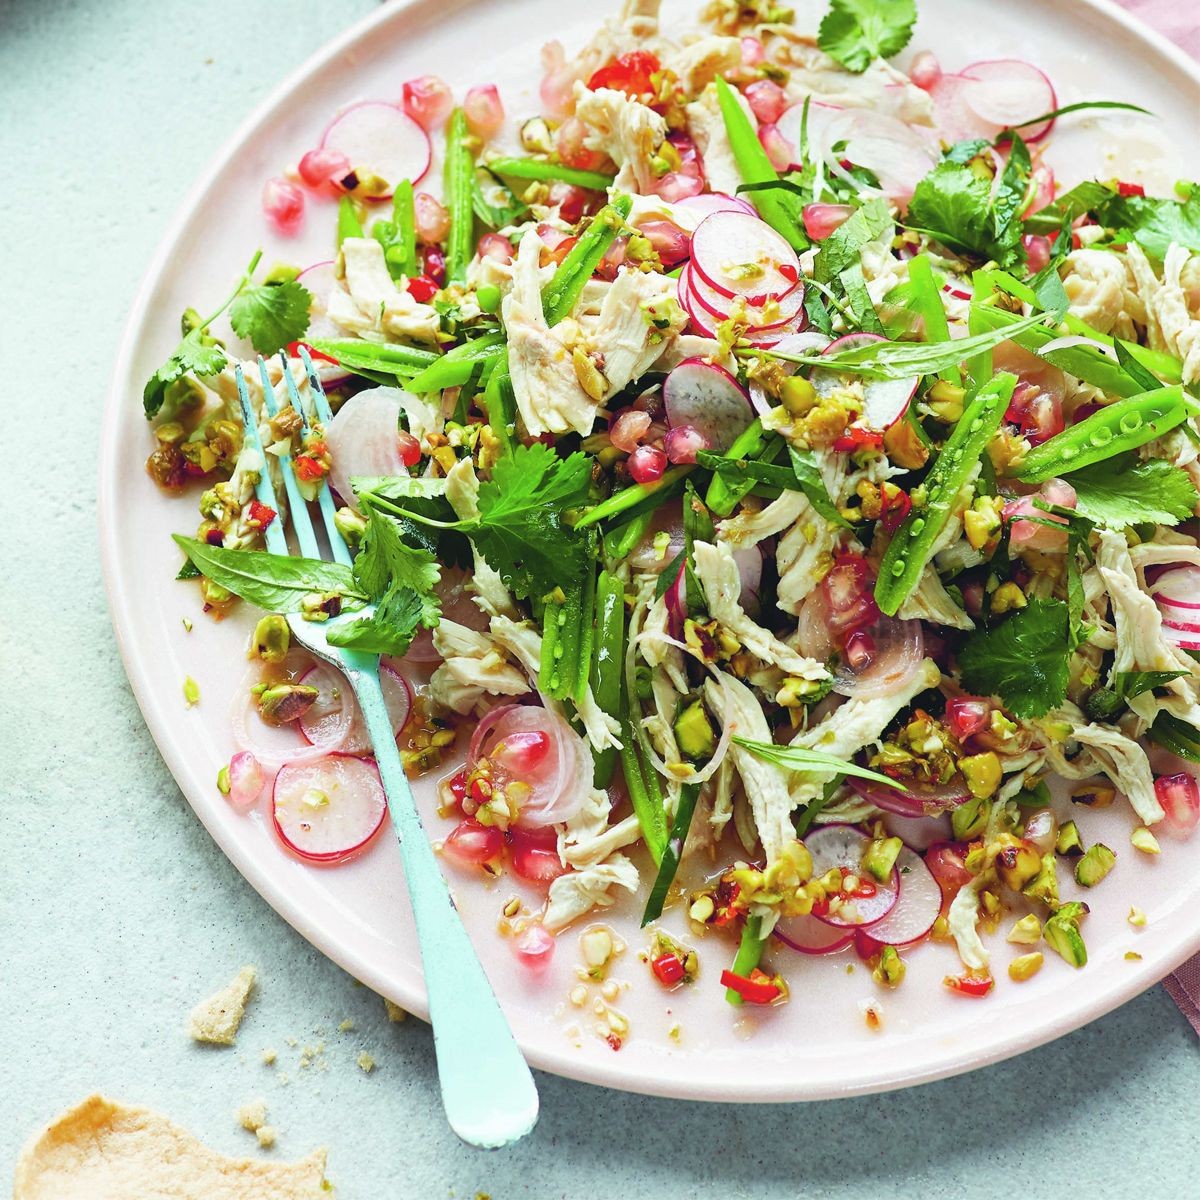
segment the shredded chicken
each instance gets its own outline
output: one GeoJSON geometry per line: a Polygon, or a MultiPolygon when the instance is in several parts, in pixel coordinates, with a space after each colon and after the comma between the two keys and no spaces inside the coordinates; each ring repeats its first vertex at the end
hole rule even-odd
{"type": "Polygon", "coordinates": [[[664,56],[663,66],[676,74],[683,88],[685,96],[696,96],[718,76],[722,76],[740,66],[742,61],[742,48],[740,38],[710,35],[698,39],[680,48],[671,51],[664,56]]]}
{"type": "Polygon", "coordinates": [[[667,347],[686,323],[686,315],[672,303],[676,288],[675,281],[661,274],[626,269],[620,272],[605,294],[596,319],[585,322],[582,345],[597,364],[605,383],[603,398],[608,399],[645,373],[664,353],[667,347]],[[659,323],[652,323],[652,314],[659,323]]]}
{"type": "Polygon", "coordinates": [[[668,132],[666,119],[647,106],[614,89],[600,88],[592,91],[577,83],[575,116],[591,130],[583,143],[590,149],[608,155],[619,169],[612,186],[619,191],[651,192],[659,176],[653,163],[668,132]]]}
{"type": "Polygon", "coordinates": [[[802,491],[785,491],[782,495],[758,511],[743,511],[718,523],[717,530],[719,539],[739,548],[750,547],[792,526],[806,513],[812,509],[802,491]]]}
{"type": "Polygon", "coordinates": [[[695,542],[694,557],[697,577],[705,594],[709,615],[734,636],[748,652],[765,662],[776,665],[792,675],[811,680],[825,679],[828,673],[823,663],[802,655],[752,620],[741,607],[738,598],[742,587],[737,565],[728,546],[722,543],[695,542]]]}
{"type": "Polygon", "coordinates": [[[964,610],[956,603],[946,589],[933,565],[929,564],[925,568],[917,586],[901,605],[896,615],[901,619],[924,619],[939,625],[965,630],[974,629],[974,623],[964,610]]]}
{"type": "Polygon", "coordinates": [[[434,343],[441,324],[437,312],[432,306],[418,303],[408,291],[399,289],[388,272],[381,243],[374,238],[347,238],[342,243],[339,257],[344,275],[345,295],[358,311],[358,320],[354,323],[353,311],[336,289],[331,293],[326,305],[327,316],[348,329],[360,331],[372,330],[399,338],[424,343],[434,343]]]}
{"type": "Polygon", "coordinates": [[[636,892],[638,884],[638,871],[632,862],[622,854],[614,853],[608,859],[558,877],[550,884],[546,910],[542,922],[547,930],[556,931],[594,908],[611,907],[617,900],[610,893],[613,887],[622,888],[631,893],[636,892]]]}
{"type": "Polygon", "coordinates": [[[1070,302],[1070,312],[1098,330],[1107,333],[1115,327],[1125,311],[1126,301],[1127,272],[1121,259],[1111,252],[1083,249],[1073,251],[1066,257],[1067,270],[1062,281],[1070,302]]]}
{"type": "Polygon", "coordinates": [[[508,663],[502,648],[493,638],[444,618],[433,632],[434,645],[443,660],[430,679],[430,696],[436,702],[462,715],[471,712],[484,695],[522,695],[530,692],[530,686],[524,673],[508,663]]]}
{"type": "MultiPolygon", "coordinates": [[[[1099,767],[1124,794],[1140,819],[1147,825],[1155,823],[1165,815],[1158,801],[1154,788],[1154,778],[1146,752],[1140,744],[1117,729],[1093,723],[1075,727],[1072,737],[1090,750],[1092,758],[1099,767]]],[[[1060,761],[1054,764],[1060,774],[1066,774],[1060,761]]]]}

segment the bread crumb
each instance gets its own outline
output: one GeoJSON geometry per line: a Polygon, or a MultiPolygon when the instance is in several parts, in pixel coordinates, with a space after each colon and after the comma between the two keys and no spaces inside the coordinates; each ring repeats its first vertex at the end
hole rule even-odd
{"type": "Polygon", "coordinates": [[[375,1069],[377,1064],[371,1055],[364,1050],[358,1055],[356,1060],[358,1067],[362,1070],[364,1074],[370,1074],[375,1069]]]}
{"type": "Polygon", "coordinates": [[[244,1016],[247,1003],[257,979],[257,970],[252,964],[242,968],[234,980],[224,988],[196,1006],[189,1017],[188,1032],[193,1040],[216,1045],[234,1045],[240,1024],[244,1016]]]}
{"type": "Polygon", "coordinates": [[[340,1032],[344,1033],[352,1031],[355,1029],[355,1024],[353,1020],[348,1018],[344,1020],[339,1024],[338,1028],[340,1032]]]}
{"type": "Polygon", "coordinates": [[[403,1022],[408,1016],[408,1012],[389,999],[384,998],[384,1002],[386,1009],[389,1021],[395,1023],[403,1022]]]}
{"type": "Polygon", "coordinates": [[[263,1050],[261,1056],[261,1060],[263,1064],[269,1066],[274,1065],[277,1059],[277,1051],[270,1047],[263,1050]]]}
{"type": "Polygon", "coordinates": [[[273,1126],[267,1125],[262,1125],[255,1132],[260,1148],[269,1149],[275,1145],[277,1138],[277,1131],[273,1126]]]}
{"type": "Polygon", "coordinates": [[[249,1132],[255,1133],[266,1125],[267,1117],[267,1109],[265,1100],[260,1097],[239,1107],[235,1112],[235,1116],[242,1128],[249,1132]]]}

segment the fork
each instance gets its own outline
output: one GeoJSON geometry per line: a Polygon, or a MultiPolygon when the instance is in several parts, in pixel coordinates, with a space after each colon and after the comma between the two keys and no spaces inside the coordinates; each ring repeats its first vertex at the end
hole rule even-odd
{"type": "MultiPolygon", "coordinates": [[[[537,1120],[539,1103],[535,1083],[464,929],[425,833],[402,764],[380,686],[378,655],[330,646],[323,626],[293,613],[287,618],[293,637],[308,650],[344,673],[355,693],[374,747],[377,765],[398,841],[421,953],[443,1105],[449,1125],[462,1140],[479,1148],[501,1148],[529,1134],[537,1120]]],[[[323,556],[288,453],[278,455],[296,537],[302,555],[316,560],[323,556]]],[[[235,373],[247,444],[259,453],[264,464],[255,490],[260,503],[278,512],[276,495],[241,365],[235,373]]],[[[327,483],[322,479],[317,501],[334,561],[349,565],[353,557],[334,521],[334,503],[327,483]]],[[[311,359],[302,346],[301,355],[312,394],[315,419],[327,426],[332,414],[311,359]]],[[[286,356],[280,355],[289,404],[299,414],[305,432],[312,428],[286,356]]],[[[291,554],[281,521],[272,521],[265,529],[266,548],[273,554],[291,554]]],[[[276,417],[280,407],[263,358],[258,359],[267,416],[276,417]]],[[[352,615],[370,614],[371,606],[352,615]]]]}

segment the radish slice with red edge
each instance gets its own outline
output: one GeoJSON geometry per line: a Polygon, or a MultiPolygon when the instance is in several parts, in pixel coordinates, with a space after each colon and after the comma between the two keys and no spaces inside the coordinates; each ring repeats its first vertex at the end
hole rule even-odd
{"type": "MultiPolygon", "coordinates": [[[[338,718],[321,729],[321,741],[314,744],[305,739],[298,721],[277,725],[263,721],[252,689],[263,682],[262,671],[257,667],[251,667],[237,691],[229,714],[234,743],[242,750],[251,753],[269,773],[285,763],[302,765],[341,749],[350,729],[352,715],[347,711],[340,712],[338,718]]],[[[301,670],[290,676],[297,679],[301,670]]]]}
{"type": "Polygon", "coordinates": [[[687,425],[699,431],[713,452],[724,453],[755,419],[748,394],[732,374],[719,365],[702,358],[691,358],[683,361],[669,373],[662,387],[668,423],[671,427],[687,425]]]}
{"type": "Polygon", "coordinates": [[[783,237],[758,217],[736,212],[718,212],[704,219],[693,234],[691,263],[694,272],[720,294],[760,304],[771,299],[780,299],[793,289],[800,277],[799,261],[795,251],[783,237]]]}
{"type": "Polygon", "coordinates": [[[913,944],[928,935],[940,912],[942,901],[941,888],[921,857],[906,845],[900,852],[896,861],[896,869],[903,884],[899,888],[897,902],[888,914],[869,927],[870,938],[885,945],[901,947],[913,944]]]}
{"type": "Polygon", "coordinates": [[[1002,126],[981,117],[967,102],[966,97],[971,81],[958,74],[944,74],[927,91],[933,103],[934,126],[945,142],[950,143],[982,138],[990,141],[996,137],[1002,126]]]}
{"type": "MultiPolygon", "coordinates": [[[[882,432],[894,425],[905,413],[919,385],[919,376],[910,379],[888,380],[862,379],[863,399],[862,423],[869,429],[882,432]]],[[[886,340],[881,335],[869,333],[854,333],[838,338],[825,348],[822,355],[833,355],[858,348],[873,342],[886,340]]],[[[845,387],[845,376],[835,371],[818,368],[812,371],[810,381],[818,395],[825,397],[837,390],[845,387]]]]}
{"type": "Polygon", "coordinates": [[[718,212],[737,212],[757,217],[756,210],[746,201],[738,197],[719,192],[713,192],[683,198],[676,202],[676,207],[689,209],[696,214],[697,223],[705,217],[718,212]]]}
{"type": "Polygon", "coordinates": [[[341,153],[352,165],[352,172],[375,175],[386,182],[387,190],[372,197],[380,200],[389,199],[396,185],[406,179],[416,183],[425,175],[431,161],[431,146],[429,136],[400,106],[381,101],[363,101],[343,111],[325,130],[320,148],[341,153]]]}
{"type": "Polygon", "coordinates": [[[354,505],[355,497],[349,480],[358,476],[406,476],[410,473],[402,458],[397,437],[406,395],[400,388],[382,386],[359,392],[346,401],[327,426],[325,438],[332,461],[329,482],[345,504],[354,505]]]}
{"type": "Polygon", "coordinates": [[[864,873],[863,862],[871,844],[870,839],[850,825],[838,823],[825,826],[809,833],[804,839],[813,861],[813,877],[818,878],[835,869],[868,883],[874,894],[847,896],[834,910],[812,914],[827,924],[844,928],[870,926],[884,917],[896,906],[901,885],[898,873],[893,869],[889,882],[881,883],[864,873]]]}
{"type": "Polygon", "coordinates": [[[794,917],[784,917],[779,919],[773,931],[775,936],[791,949],[806,955],[821,955],[833,953],[845,948],[853,941],[854,933],[831,925],[811,915],[794,917]]]}
{"type": "MultiPolygon", "coordinates": [[[[983,120],[999,129],[1019,127],[1024,122],[1058,108],[1055,90],[1046,74],[1030,63],[1016,58],[976,62],[962,70],[962,98],[966,106],[983,120]]],[[[1043,122],[1016,130],[1026,142],[1035,142],[1046,136],[1054,121],[1043,122]]]]}
{"type": "Polygon", "coordinates": [[[1200,567],[1193,564],[1168,567],[1147,584],[1147,591],[1161,604],[1168,604],[1178,609],[1191,610],[1200,610],[1200,567]]]}
{"type": "MultiPolygon", "coordinates": [[[[328,743],[334,731],[344,720],[344,708],[349,707],[351,715],[349,729],[338,748],[341,752],[355,755],[372,753],[372,743],[355,696],[343,674],[328,664],[320,663],[299,682],[318,689],[318,698],[298,722],[306,740],[312,744],[328,743]]],[[[402,675],[393,668],[381,663],[380,681],[386,707],[396,736],[400,735],[412,712],[413,700],[411,689],[402,675]]]]}
{"type": "Polygon", "coordinates": [[[276,775],[272,806],[273,821],[279,836],[290,849],[309,861],[329,863],[341,861],[365,847],[379,830],[387,810],[386,799],[376,766],[371,760],[338,754],[301,765],[287,764],[276,775]]]}
{"type": "Polygon", "coordinates": [[[690,262],[683,267],[677,283],[677,294],[680,304],[687,313],[696,329],[703,335],[710,338],[718,338],[718,320],[704,310],[697,300],[691,290],[692,271],[690,262]]]}
{"type": "Polygon", "coordinates": [[[689,287],[692,295],[700,306],[719,321],[723,321],[735,315],[746,320],[753,326],[763,328],[781,325],[791,320],[803,311],[805,292],[803,284],[799,282],[780,298],[760,304],[751,303],[742,298],[731,298],[711,286],[700,276],[693,272],[689,276],[689,287]]]}
{"type": "MultiPolygon", "coordinates": [[[[802,355],[823,351],[831,340],[828,336],[816,331],[789,334],[773,345],[773,349],[780,353],[802,355]]],[[[748,389],[752,405],[758,416],[765,416],[775,406],[760,384],[751,378],[748,389]]],[[[776,364],[786,375],[793,375],[799,369],[799,365],[780,358],[776,364]]]]}

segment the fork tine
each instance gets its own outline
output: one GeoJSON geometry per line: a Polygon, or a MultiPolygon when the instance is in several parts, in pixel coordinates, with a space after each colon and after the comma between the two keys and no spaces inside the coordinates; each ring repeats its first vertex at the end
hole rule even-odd
{"type": "MultiPolygon", "coordinates": [[[[307,504],[296,479],[290,453],[284,452],[278,456],[289,502],[292,522],[303,556],[317,560],[322,557],[307,509],[307,504]]],[[[269,416],[273,417],[277,415],[279,407],[265,362],[260,355],[258,363],[264,394],[264,402],[269,416]]],[[[285,361],[284,376],[291,382],[290,372],[285,361]]],[[[295,403],[296,410],[300,412],[300,405],[295,403]]]]}
{"type": "MultiPolygon", "coordinates": [[[[244,426],[243,441],[257,452],[263,464],[255,488],[256,496],[260,503],[277,512],[279,507],[268,467],[266,456],[258,431],[258,420],[251,403],[242,367],[239,363],[235,369],[235,377],[244,426]]],[[[290,553],[282,526],[282,522],[277,519],[270,522],[263,531],[268,551],[278,555],[286,555],[290,553]]]]}
{"type": "MultiPolygon", "coordinates": [[[[335,506],[327,478],[319,484],[318,502],[335,561],[348,565],[352,565],[353,557],[335,521],[335,506]]],[[[301,344],[299,352],[304,365],[312,394],[315,414],[318,421],[327,429],[332,418],[332,413],[317,372],[306,347],[301,344]]],[[[287,371],[288,390],[294,405],[300,409],[299,398],[292,375],[287,371]]]]}

